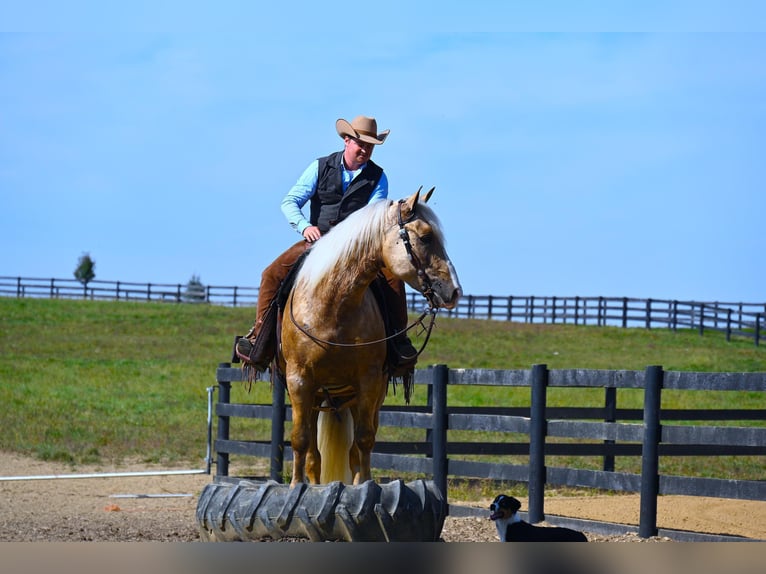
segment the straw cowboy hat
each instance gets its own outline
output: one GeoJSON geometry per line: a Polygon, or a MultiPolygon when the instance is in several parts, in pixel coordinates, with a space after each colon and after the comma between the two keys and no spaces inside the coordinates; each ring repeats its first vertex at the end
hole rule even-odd
{"type": "Polygon", "coordinates": [[[377,121],[373,118],[359,115],[350,123],[344,119],[338,119],[336,122],[336,130],[341,137],[348,136],[355,138],[368,143],[377,144],[383,144],[390,131],[386,130],[380,133],[377,132],[377,121]]]}

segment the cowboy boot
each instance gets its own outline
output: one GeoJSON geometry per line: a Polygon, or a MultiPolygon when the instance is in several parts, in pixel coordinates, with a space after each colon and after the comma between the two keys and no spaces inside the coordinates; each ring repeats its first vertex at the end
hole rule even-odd
{"type": "Polygon", "coordinates": [[[235,347],[235,354],[248,365],[261,372],[268,368],[277,353],[277,323],[281,305],[283,305],[299,266],[295,264],[304,257],[311,244],[305,241],[298,241],[279,256],[263,271],[259,290],[255,324],[246,336],[237,340],[235,347]]]}
{"type": "Polygon", "coordinates": [[[404,295],[404,285],[397,285],[397,289],[386,289],[387,303],[390,310],[391,331],[396,335],[390,339],[389,353],[391,366],[391,377],[411,377],[418,361],[418,353],[407,335],[407,323],[409,319],[407,315],[407,301],[404,295]]]}
{"type": "Polygon", "coordinates": [[[389,354],[389,358],[391,363],[391,369],[390,373],[392,377],[397,378],[411,376],[417,363],[418,356],[418,352],[405,332],[401,332],[391,340],[391,345],[389,354]]]}
{"type": "Polygon", "coordinates": [[[263,372],[268,368],[276,353],[276,326],[278,310],[277,305],[272,302],[267,309],[262,317],[245,337],[239,338],[235,345],[236,355],[247,364],[252,366],[257,372],[263,372]]]}
{"type": "Polygon", "coordinates": [[[388,338],[387,347],[387,360],[389,376],[393,378],[410,379],[413,374],[419,353],[412,344],[407,334],[408,317],[404,283],[383,270],[371,285],[371,289],[379,304],[384,321],[386,334],[388,338]]]}

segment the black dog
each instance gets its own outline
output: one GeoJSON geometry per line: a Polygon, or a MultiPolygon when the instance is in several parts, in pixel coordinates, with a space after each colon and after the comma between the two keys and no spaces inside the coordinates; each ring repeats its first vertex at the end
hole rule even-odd
{"type": "Polygon", "coordinates": [[[516,498],[502,494],[496,497],[490,506],[490,519],[494,521],[501,541],[510,542],[587,542],[586,536],[581,532],[567,528],[534,526],[522,520],[518,514],[521,504],[516,498]]]}

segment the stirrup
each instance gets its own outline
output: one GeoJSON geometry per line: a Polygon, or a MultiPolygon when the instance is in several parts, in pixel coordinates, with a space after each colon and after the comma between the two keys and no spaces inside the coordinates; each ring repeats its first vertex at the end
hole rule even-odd
{"type": "Polygon", "coordinates": [[[237,338],[235,345],[235,353],[238,359],[251,366],[256,370],[260,372],[263,372],[268,369],[270,359],[266,359],[257,356],[256,347],[251,340],[246,337],[237,338]]]}

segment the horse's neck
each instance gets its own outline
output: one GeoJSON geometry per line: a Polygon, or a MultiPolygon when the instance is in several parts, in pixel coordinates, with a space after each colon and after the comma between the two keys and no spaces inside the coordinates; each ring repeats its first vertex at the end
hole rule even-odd
{"type": "Polygon", "coordinates": [[[345,305],[355,309],[360,305],[370,285],[381,269],[369,263],[356,262],[355,264],[343,268],[339,268],[321,282],[319,297],[314,298],[328,303],[328,305],[341,311],[345,305]]]}
{"type": "Polygon", "coordinates": [[[301,291],[313,301],[331,308],[337,308],[344,305],[357,306],[361,304],[369,285],[383,266],[379,234],[376,226],[357,230],[353,223],[358,211],[341,224],[352,227],[335,230],[322,238],[312,250],[301,270],[299,277],[301,291]],[[354,235],[350,235],[353,230],[359,231],[354,235]]]}

